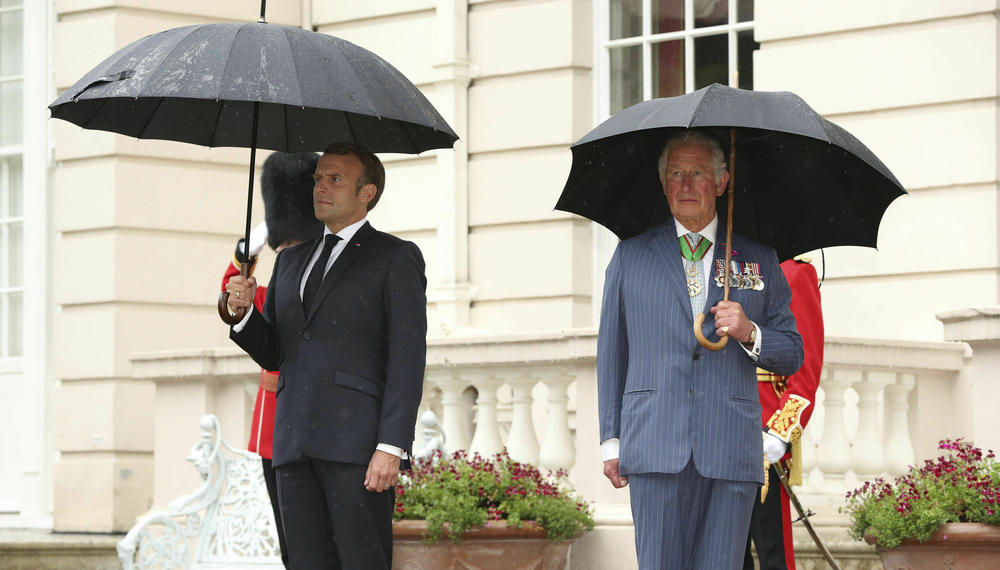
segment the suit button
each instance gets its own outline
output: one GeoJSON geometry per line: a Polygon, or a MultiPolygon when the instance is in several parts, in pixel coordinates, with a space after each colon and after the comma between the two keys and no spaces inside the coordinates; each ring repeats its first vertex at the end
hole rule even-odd
{"type": "Polygon", "coordinates": [[[311,339],[311,335],[307,332],[306,332],[302,334],[302,338],[307,341],[311,339]]]}
{"type": "Polygon", "coordinates": [[[696,352],[696,353],[693,354],[693,360],[697,361],[698,360],[700,359],[700,354],[696,352]]]}

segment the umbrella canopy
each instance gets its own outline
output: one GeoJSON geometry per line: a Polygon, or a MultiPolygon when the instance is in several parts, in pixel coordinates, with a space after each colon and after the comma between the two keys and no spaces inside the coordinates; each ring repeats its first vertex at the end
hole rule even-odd
{"type": "MultiPolygon", "coordinates": [[[[335,141],[355,142],[373,152],[418,153],[433,148],[451,148],[458,137],[418,89],[406,77],[377,55],[342,39],[293,27],[269,24],[263,20],[266,3],[262,0],[259,23],[226,23],[188,26],[172,29],[143,38],[123,48],[95,67],[50,105],[51,115],[89,129],[105,130],[139,138],[172,140],[212,147],[250,147],[249,174],[244,244],[250,244],[255,156],[257,147],[286,152],[318,151],[335,141]]],[[[227,306],[228,293],[221,293],[218,304],[219,316],[230,325],[240,321],[245,310],[230,315],[227,306]]],[[[240,274],[247,277],[250,265],[243,262],[240,274]]]]}
{"type": "Polygon", "coordinates": [[[450,148],[458,137],[418,89],[406,77],[374,53],[339,38],[294,27],[262,23],[221,23],[180,27],[145,37],[116,52],[80,79],[49,106],[53,116],[89,129],[105,130],[139,138],[175,140],[211,147],[257,147],[286,152],[319,151],[332,141],[352,141],[376,152],[416,153],[435,148],[450,148]],[[259,124],[256,138],[252,128],[255,102],[259,109],[259,124]]]}
{"type": "MultiPolygon", "coordinates": [[[[718,138],[723,151],[729,151],[730,129],[736,127],[736,150],[734,231],[773,247],[782,261],[811,250],[838,245],[876,246],[879,223],[890,202],[906,192],[886,166],[869,149],[847,131],[821,117],[798,96],[788,92],[753,92],[715,84],[687,95],[650,100],[629,107],[599,125],[572,146],[573,166],[555,209],[573,212],[603,224],[623,240],[669,219],[669,210],[657,172],[657,161],[667,139],[675,130],[699,128],[718,138]]],[[[723,197],[719,202],[720,218],[726,207],[723,197]]]]}

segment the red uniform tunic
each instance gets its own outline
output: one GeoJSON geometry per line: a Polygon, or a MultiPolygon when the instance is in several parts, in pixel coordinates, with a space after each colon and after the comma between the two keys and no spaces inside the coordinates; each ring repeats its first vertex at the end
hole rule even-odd
{"type": "MultiPolygon", "coordinates": [[[[274,388],[277,384],[278,373],[262,369],[252,417],[250,439],[248,445],[248,450],[257,453],[265,459],[272,459],[273,432],[276,398],[274,388]]],[[[222,279],[222,290],[224,291],[229,279],[240,274],[240,267],[231,261],[222,279]]],[[[266,286],[257,286],[254,304],[259,311],[262,307],[266,296],[266,286]]]]}
{"type": "MultiPolygon", "coordinates": [[[[780,265],[792,292],[790,307],[795,317],[797,329],[803,340],[804,361],[798,373],[788,377],[779,376],[759,371],[758,378],[759,396],[762,408],[762,421],[765,428],[787,441],[797,442],[815,407],[815,396],[819,383],[823,363],[824,333],[821,302],[816,271],[810,263],[788,260],[780,265]]],[[[792,540],[790,505],[787,494],[781,486],[775,482],[770,488],[779,487],[781,494],[781,529],[771,529],[775,533],[782,533],[787,568],[795,570],[792,540]]],[[[796,452],[798,445],[792,445],[783,460],[791,460],[793,473],[801,470],[801,459],[796,452]]]]}

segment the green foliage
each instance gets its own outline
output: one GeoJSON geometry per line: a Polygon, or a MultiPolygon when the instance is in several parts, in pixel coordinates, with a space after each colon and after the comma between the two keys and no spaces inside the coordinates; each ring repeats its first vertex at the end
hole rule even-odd
{"type": "Polygon", "coordinates": [[[986,453],[959,438],[958,440],[941,440],[939,449],[946,450],[946,454],[934,460],[926,460],[921,468],[911,466],[907,473],[889,481],[878,478],[847,494],[847,505],[838,509],[849,514],[851,520],[850,535],[860,541],[867,535],[874,537],[878,546],[892,548],[899,545],[903,539],[911,538],[922,542],[927,540],[941,524],[953,522],[972,522],[1000,525],[1000,466],[991,450],[986,453]]]}
{"type": "Polygon", "coordinates": [[[484,525],[488,520],[506,520],[509,527],[520,527],[522,521],[534,521],[544,529],[548,538],[555,541],[571,538],[584,530],[593,530],[594,523],[589,506],[567,488],[566,474],[560,470],[544,478],[535,466],[512,461],[505,450],[491,460],[481,458],[477,453],[470,459],[464,451],[455,452],[449,459],[437,452],[433,458],[414,461],[412,474],[402,477],[397,489],[395,520],[414,519],[427,521],[426,542],[433,543],[440,539],[446,522],[450,539],[457,543],[464,531],[484,525]]]}

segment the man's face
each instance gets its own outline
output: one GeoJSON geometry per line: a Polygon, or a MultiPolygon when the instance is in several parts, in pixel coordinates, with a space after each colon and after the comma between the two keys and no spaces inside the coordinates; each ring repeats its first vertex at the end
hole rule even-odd
{"type": "Polygon", "coordinates": [[[660,172],[660,178],[672,215],[690,231],[700,231],[711,221],[715,214],[715,201],[725,190],[729,175],[725,171],[717,182],[711,159],[711,149],[701,142],[686,142],[673,147],[668,155],[664,172],[660,172]]]}
{"type": "Polygon", "coordinates": [[[350,154],[344,155],[324,154],[318,162],[314,176],[314,209],[316,218],[335,231],[361,219],[366,215],[368,203],[374,195],[376,187],[372,184],[366,184],[359,189],[357,184],[363,169],[361,162],[356,156],[350,154]]]}

